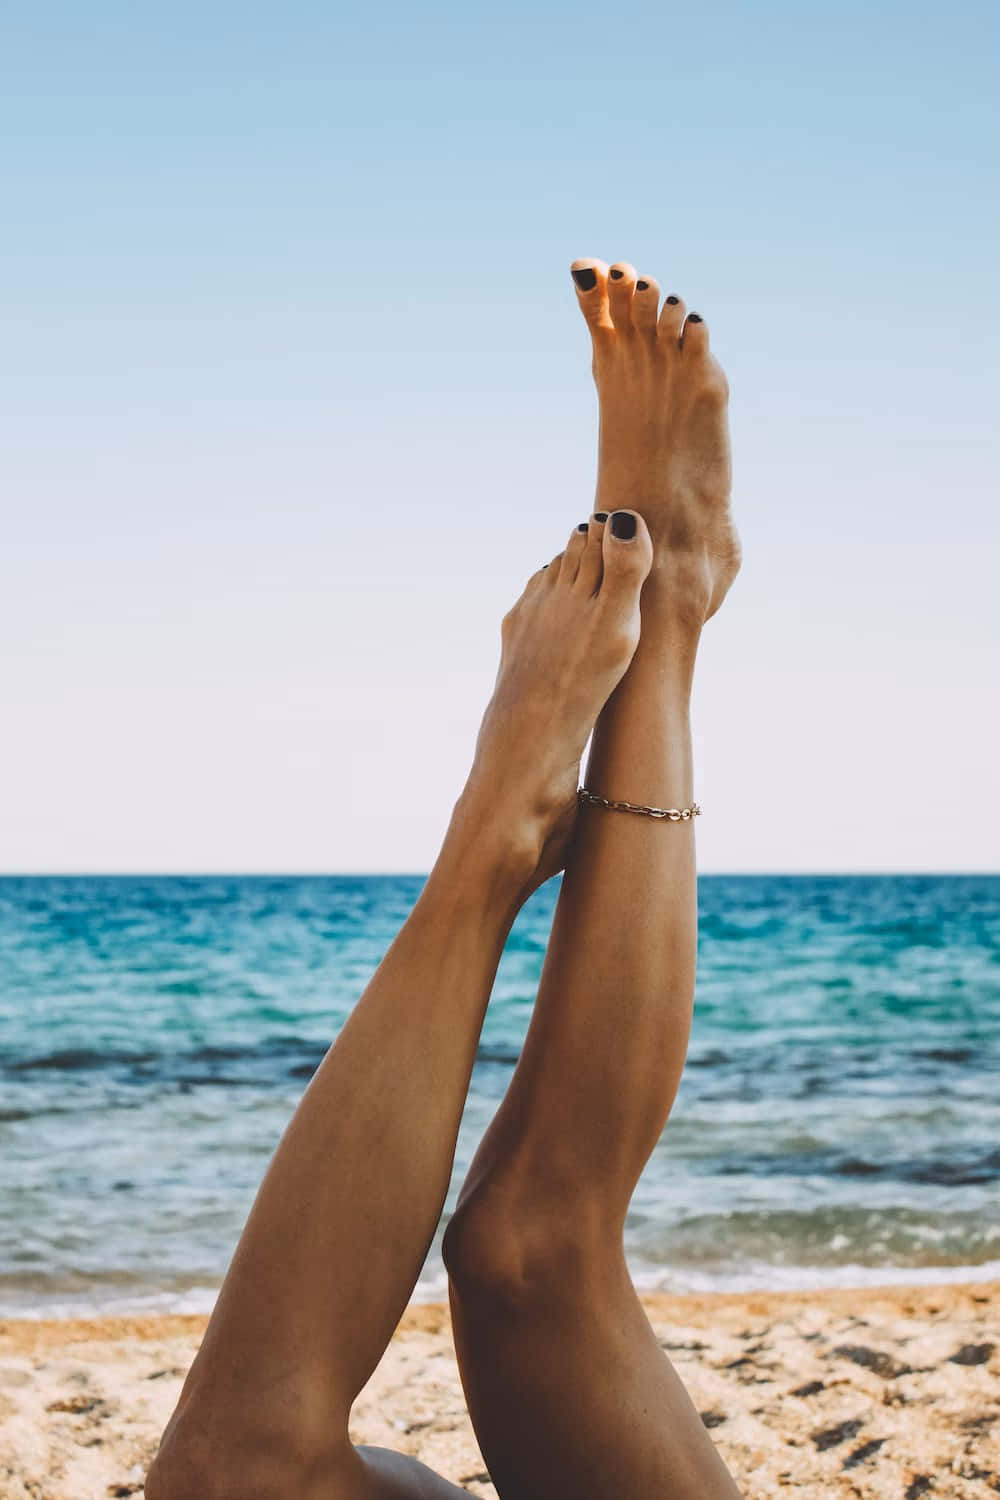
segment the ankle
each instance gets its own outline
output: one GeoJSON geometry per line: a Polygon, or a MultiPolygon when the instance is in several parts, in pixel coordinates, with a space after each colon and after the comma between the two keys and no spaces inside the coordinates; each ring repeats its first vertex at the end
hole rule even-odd
{"type": "Polygon", "coordinates": [[[566,843],[576,817],[576,776],[567,778],[561,792],[528,800],[505,795],[504,790],[474,771],[454,808],[443,852],[458,862],[469,877],[488,874],[495,884],[516,891],[534,888],[541,867],[551,863],[554,847],[566,843]]]}
{"type": "Polygon", "coordinates": [[[651,628],[661,635],[666,633],[680,645],[687,645],[693,653],[697,646],[702,628],[710,613],[714,584],[709,560],[696,552],[674,553],[658,551],[651,572],[644,587],[642,598],[643,635],[651,628]]]}
{"type": "Polygon", "coordinates": [[[536,878],[545,846],[544,822],[528,812],[513,813],[470,782],[455,803],[445,838],[430,880],[440,889],[451,890],[464,902],[486,909],[504,908],[516,911],[538,882],[536,878]]]}

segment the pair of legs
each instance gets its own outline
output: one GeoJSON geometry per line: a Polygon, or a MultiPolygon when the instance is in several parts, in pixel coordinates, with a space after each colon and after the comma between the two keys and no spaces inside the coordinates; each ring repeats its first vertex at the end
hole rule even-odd
{"type": "Polygon", "coordinates": [[[566,865],[534,1016],[508,1092],[478,1151],[445,1238],[457,1351],[473,1424],[502,1500],[604,1499],[621,1495],[730,1500],[738,1493],[640,1308],[624,1262],[621,1233],[632,1189],[669,1113],[684,1061],[692,1002],[696,927],[693,826],[577,805],[578,764],[593,729],[586,785],[609,799],[683,808],[693,800],[688,701],[701,626],[722,601],[739,563],[728,508],[729,474],[725,379],[708,350],[706,326],[626,265],[574,264],[579,303],[591,330],[602,418],[596,513],[549,566],[534,575],[504,623],[501,664],[468,783],[457,802],[439,858],[412,913],[308,1088],[271,1162],[146,1486],[149,1500],[322,1500],[459,1496],[464,1492],[406,1456],[351,1446],[347,1425],[353,1401],[377,1364],[410,1297],[443,1205],[479,1033],[503,943],[517,910],[542,879],[566,865]]]}

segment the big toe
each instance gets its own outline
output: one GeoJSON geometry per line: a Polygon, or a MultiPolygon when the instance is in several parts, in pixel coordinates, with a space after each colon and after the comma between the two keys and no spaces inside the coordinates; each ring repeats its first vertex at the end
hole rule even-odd
{"type": "Polygon", "coordinates": [[[599,595],[605,608],[620,613],[627,622],[630,611],[637,610],[640,591],[652,565],[653,551],[648,529],[641,515],[632,510],[615,510],[603,528],[602,549],[603,574],[599,595]]]}
{"type": "Polygon", "coordinates": [[[581,311],[592,332],[613,328],[609,309],[608,290],[608,266],[602,261],[590,258],[573,261],[570,269],[581,311]]]}

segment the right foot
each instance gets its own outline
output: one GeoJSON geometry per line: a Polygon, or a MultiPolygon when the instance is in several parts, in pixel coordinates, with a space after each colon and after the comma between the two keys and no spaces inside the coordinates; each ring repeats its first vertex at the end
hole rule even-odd
{"type": "Polygon", "coordinates": [[[606,512],[621,504],[638,507],[647,519],[655,550],[649,598],[663,597],[701,623],[718,609],[739,568],[740,548],[729,507],[731,476],[727,413],[728,388],[723,371],[709,351],[707,325],[675,296],[667,297],[658,315],[659,290],[655,282],[621,261],[610,267],[598,260],[578,260],[571,267],[580,307],[592,335],[594,376],[600,403],[600,441],[596,512],[606,512]]]}
{"type": "Polygon", "coordinates": [[[618,511],[601,530],[598,546],[585,522],[574,531],[564,552],[535,574],[503,622],[501,659],[496,685],[478,736],[473,769],[457,810],[463,826],[514,843],[531,866],[530,877],[535,885],[558,870],[575,821],[580,758],[597,717],[631,662],[640,633],[639,597],[652,563],[652,544],[643,518],[632,511],[618,511]]]}

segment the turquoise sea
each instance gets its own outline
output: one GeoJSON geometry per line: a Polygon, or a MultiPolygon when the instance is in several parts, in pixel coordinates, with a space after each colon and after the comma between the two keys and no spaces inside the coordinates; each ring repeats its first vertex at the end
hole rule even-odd
{"type": "MultiPolygon", "coordinates": [[[[0,878],[0,1314],[58,1314],[110,1308],[196,1310],[210,1305],[270,1153],[299,1095],[421,888],[419,877],[220,877],[0,878]]],[[[688,1065],[674,1113],[637,1189],[627,1227],[627,1250],[638,1283],[674,1290],[1000,1276],[1000,877],[711,877],[702,878],[698,998],[688,1065]]],[[[508,944],[485,1026],[460,1139],[449,1209],[478,1138],[508,1083],[528,1020],[557,887],[550,882],[522,914],[508,944]]],[[[440,1231],[425,1268],[419,1295],[441,1294],[440,1231]]]]}

